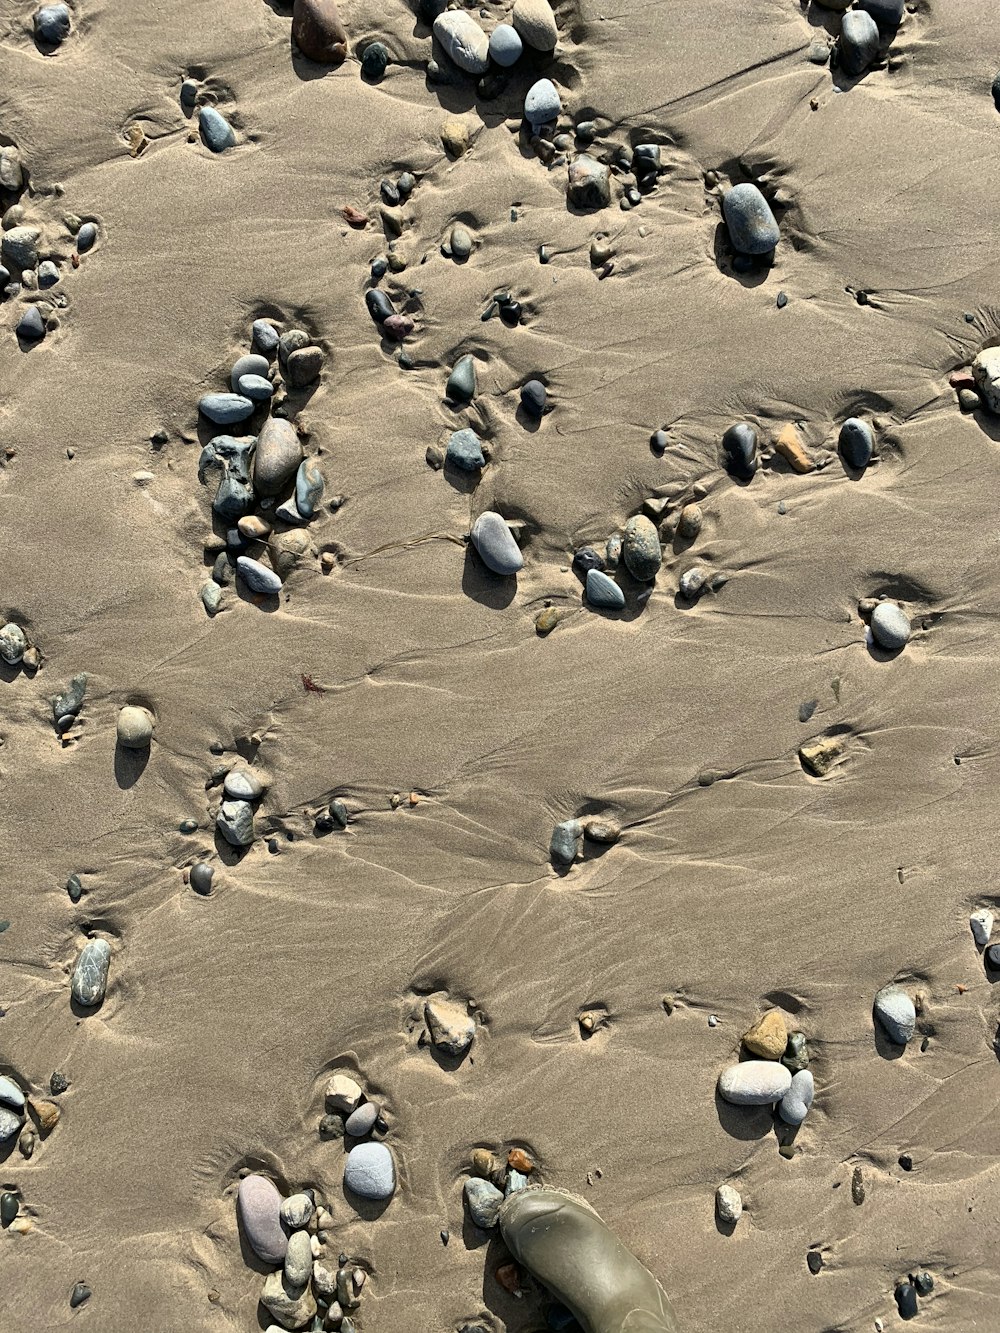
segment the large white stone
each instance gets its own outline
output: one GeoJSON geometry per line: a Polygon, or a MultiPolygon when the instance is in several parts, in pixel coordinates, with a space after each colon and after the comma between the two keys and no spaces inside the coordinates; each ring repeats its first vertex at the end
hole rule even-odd
{"type": "Polygon", "coordinates": [[[433,33],[453,63],[466,72],[472,74],[484,74],[489,66],[489,38],[472,16],[466,10],[447,10],[436,17],[433,24],[433,33]]]}
{"type": "Polygon", "coordinates": [[[972,372],[979,393],[986,407],[995,414],[1000,414],[1000,347],[984,348],[972,362],[972,372]]]}
{"type": "Polygon", "coordinates": [[[874,1006],[875,1017],[891,1041],[899,1045],[906,1045],[914,1035],[916,1020],[915,1006],[910,996],[900,986],[890,985],[880,990],[875,997],[874,1006]]]}
{"type": "Polygon", "coordinates": [[[738,1105],[768,1105],[778,1101],[788,1092],[792,1082],[792,1074],[784,1065],[768,1060],[747,1060],[729,1067],[719,1076],[718,1091],[725,1101],[738,1105]]]}
{"type": "Polygon", "coordinates": [[[989,942],[994,924],[994,914],[986,909],[980,909],[970,914],[970,927],[977,945],[984,948],[989,942]]]}

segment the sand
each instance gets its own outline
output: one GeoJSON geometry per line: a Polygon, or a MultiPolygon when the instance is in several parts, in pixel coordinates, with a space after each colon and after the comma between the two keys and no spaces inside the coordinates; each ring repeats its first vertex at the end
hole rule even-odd
{"type": "Polygon", "coordinates": [[[570,213],[564,179],[517,143],[521,75],[498,103],[424,81],[429,31],[404,4],[344,3],[351,58],[325,74],[290,53],[288,9],[254,0],[80,5],[74,36],[49,59],[29,39],[30,6],[8,6],[0,24],[1,133],[31,168],[26,207],[69,256],[64,211],[99,220],[101,244],[64,278],[60,328],[25,355],[12,336],[19,301],[4,304],[0,430],[4,608],[44,654],[38,674],[6,671],[2,683],[3,933],[0,937],[0,1068],[42,1096],[54,1069],[71,1079],[60,1122],[27,1163],[12,1144],[0,1170],[32,1228],[1,1233],[4,1329],[258,1329],[261,1276],[242,1259],[233,1203],[238,1170],[250,1165],[331,1198],[341,1247],[372,1269],[360,1314],[365,1333],[452,1330],[477,1314],[514,1333],[542,1327],[536,1299],[514,1300],[492,1278],[502,1249],[463,1223],[461,1185],[473,1146],[521,1142],[547,1182],[583,1194],[665,1286],[685,1332],[894,1327],[893,1284],[919,1267],[936,1276],[919,1322],[945,1331],[996,1327],[998,1007],[967,927],[970,909],[997,903],[991,874],[997,816],[996,420],[960,414],[946,377],[999,332],[994,5],[921,0],[898,33],[892,60],[843,93],[805,53],[821,19],[794,0],[560,4],[555,78],[572,117],[598,117],[604,147],[656,139],[670,171],[635,212],[570,213]],[[272,613],[233,593],[213,620],[200,604],[212,493],[197,482],[199,396],[224,384],[260,313],[309,329],[329,355],[300,421],[342,507],[310,528],[335,570],[306,561],[272,613]],[[706,524],[691,551],[671,550],[647,605],[613,618],[587,611],[568,563],[578,543],[602,540],[653,496],[690,497],[698,486],[706,524]],[[808,1036],[818,1095],[786,1161],[769,1120],[717,1110],[714,1085],[748,1025],[774,1003],[808,1036]],[[316,1134],[327,1076],[353,1070],[386,1108],[400,1189],[377,1221],[357,1217],[341,1197],[342,1150],[316,1134]],[[410,372],[383,351],[362,299],[380,230],[344,225],[346,203],[376,215],[380,178],[417,174],[400,249],[410,264],[385,290],[422,289],[410,372]],[[745,417],[769,434],[794,419],[810,448],[831,450],[848,415],[877,419],[880,462],[854,481],[837,462],[804,476],[777,460],[741,487],[718,466],[721,431],[745,417]],[[719,199],[705,189],[706,171],[780,190],[782,240],[767,279],[739,280],[716,265],[719,199]],[[239,752],[270,777],[250,855],[225,865],[213,847],[214,770],[239,752]],[[438,991],[474,1001],[482,1019],[471,1060],[447,1070],[417,1043],[421,997],[438,991]],[[525,567],[511,589],[484,574],[462,547],[473,517],[490,507],[526,524],[525,567]],[[923,1033],[895,1060],[876,1049],[871,999],[893,979],[923,994],[923,1033]],[[553,823],[591,811],[621,820],[622,841],[559,875],[547,860],[553,823]],[[472,423],[495,455],[474,495],[426,466],[426,447],[472,423]],[[218,157],[192,141],[177,91],[191,71],[217,96],[241,143],[218,157]],[[916,633],[891,663],[868,653],[857,600],[883,592],[906,603],[916,633]],[[88,932],[114,943],[108,998],[86,1018],[71,1011],[68,974],[88,932]],[[155,740],[142,772],[115,769],[115,717],[129,701],[155,713],[155,740]],[[77,741],[64,747],[53,733],[49,700],[81,669],[91,676],[77,741]],[[476,407],[456,414],[441,401],[447,371],[465,351],[480,360],[476,407]],[[844,756],[825,780],[804,773],[797,746],[833,727],[848,737],[844,756]],[[695,558],[731,578],[690,608],[675,601],[677,577],[695,558]],[[516,421],[517,386],[540,373],[555,407],[534,432],[516,421]],[[360,81],[357,51],[379,36],[397,61],[377,86],[360,81]],[[747,1209],[731,1237],[715,1227],[714,1193],[736,1183],[747,1209]],[[355,815],[348,833],[315,838],[312,819],[337,794],[355,815]],[[457,162],[443,154],[438,131],[452,113],[467,117],[473,145],[457,162]],[[498,289],[524,303],[522,328],[478,318],[498,289]],[[193,894],[182,870],[208,852],[219,866],[210,898],[193,894]],[[595,231],[614,235],[615,272],[599,282],[587,256],[595,231]],[[464,266],[438,251],[456,218],[478,241],[464,266]],[[608,1025],[584,1041],[576,1015],[603,1006],[608,1025]],[[566,614],[547,638],[533,624],[547,599],[566,614]],[[122,130],[135,123],[149,144],[133,159],[122,130]],[[94,1292],[77,1312],[67,1302],[78,1278],[94,1292]],[[860,1163],[868,1193],[854,1206],[849,1179],[860,1163]],[[672,444],[657,458],[648,436],[666,424],[672,444]],[[74,908],[64,886],[76,871],[86,894],[74,908]]]}

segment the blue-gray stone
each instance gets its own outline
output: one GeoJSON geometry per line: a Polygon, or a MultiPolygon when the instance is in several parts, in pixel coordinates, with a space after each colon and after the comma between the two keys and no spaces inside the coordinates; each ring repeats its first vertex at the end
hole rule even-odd
{"type": "Polygon", "coordinates": [[[779,1113],[782,1120],[789,1125],[800,1125],[805,1119],[814,1099],[814,1076],[807,1068],[793,1073],[791,1085],[779,1104],[779,1113]]]}
{"type": "Polygon", "coordinates": [[[859,9],[867,12],[880,27],[895,28],[902,20],[904,12],[904,0],[858,0],[859,9]]]}
{"type": "Polygon", "coordinates": [[[555,824],[550,841],[550,856],[553,861],[565,865],[571,864],[575,859],[583,833],[583,826],[580,820],[572,819],[555,824]]]}
{"type": "Polygon", "coordinates": [[[89,941],[84,947],[79,956],[71,978],[71,991],[74,999],[81,1005],[87,1007],[95,1007],[103,1001],[106,991],[111,955],[111,948],[107,941],[100,937],[89,941]]]}
{"type": "Polygon", "coordinates": [[[344,1188],[364,1199],[379,1201],[391,1198],[395,1190],[396,1181],[394,1161],[391,1152],[385,1144],[377,1142],[367,1142],[355,1146],[347,1155],[344,1172],[344,1188]]]}
{"type": "Polygon", "coordinates": [[[189,875],[191,887],[200,894],[207,895],[211,890],[214,873],[213,867],[205,862],[198,862],[192,866],[189,875]]]}
{"type": "Polygon", "coordinates": [[[516,574],[523,566],[523,557],[505,520],[500,514],[493,511],[484,511],[475,522],[471,531],[472,542],[486,567],[498,575],[507,576],[516,574]]]}
{"type": "Polygon", "coordinates": [[[732,474],[742,479],[749,479],[756,472],[758,464],[757,454],[758,438],[755,428],[747,422],[739,422],[728,428],[721,439],[726,468],[732,474]]]}
{"type": "Polygon", "coordinates": [[[486,463],[480,439],[471,428],[463,428],[453,433],[449,439],[446,451],[446,463],[463,470],[473,472],[482,468],[486,463]]]}
{"type": "Polygon", "coordinates": [[[57,265],[51,260],[44,260],[39,265],[37,271],[38,284],[40,288],[45,289],[49,288],[57,284],[60,280],[60,273],[57,265]]]}
{"type": "Polygon", "coordinates": [[[200,455],[198,467],[199,479],[204,481],[204,474],[208,468],[221,468],[225,474],[247,483],[250,479],[251,458],[257,439],[253,436],[235,437],[229,435],[220,435],[212,438],[204,447],[200,455]]]}
{"type": "Polygon", "coordinates": [[[241,395],[256,402],[263,402],[268,400],[273,396],[274,386],[265,376],[258,374],[245,374],[240,377],[237,387],[241,395]]]}
{"type": "MultiPolygon", "coordinates": [[[[239,392],[239,380],[246,375],[254,375],[267,378],[270,367],[267,358],[259,354],[251,353],[240,356],[233,365],[230,374],[230,384],[233,392],[239,392]]],[[[277,337],[274,344],[277,345],[277,337]]]]}
{"type": "Polygon", "coordinates": [[[62,3],[44,5],[34,14],[34,32],[37,40],[46,45],[57,46],[69,35],[71,28],[71,16],[68,6],[62,3]]]}
{"type": "Polygon", "coordinates": [[[361,63],[363,76],[374,81],[380,80],[384,75],[390,59],[390,53],[388,49],[383,43],[376,41],[369,44],[365,49],[362,55],[361,63]]]}
{"type": "Polygon", "coordinates": [[[401,173],[397,181],[397,187],[402,198],[407,199],[412,192],[416,184],[416,178],[412,172],[406,171],[401,173]]]}
{"type": "Polygon", "coordinates": [[[315,458],[311,457],[303,460],[296,473],[295,492],[295,506],[301,517],[307,520],[312,518],[324,492],[325,484],[323,475],[315,458]]]}
{"type": "Polygon", "coordinates": [[[908,618],[899,606],[887,601],[878,603],[871,615],[871,627],[873,638],[879,646],[888,651],[898,651],[905,646],[911,636],[911,625],[908,618]]]}
{"type": "Polygon", "coordinates": [[[372,1130],[379,1115],[379,1108],[377,1104],[372,1102],[365,1102],[354,1110],[348,1117],[344,1127],[347,1135],[357,1138],[363,1138],[372,1130]]]}
{"type": "Polygon", "coordinates": [[[514,1193],[527,1188],[528,1182],[527,1176],[513,1168],[509,1168],[505,1184],[505,1198],[514,1193]]]}
{"type": "Polygon", "coordinates": [[[252,343],[268,358],[272,357],[278,348],[280,334],[274,325],[264,318],[260,318],[253,321],[252,328],[252,343]]]}
{"type": "Polygon", "coordinates": [[[913,1001],[906,991],[893,983],[881,989],[876,995],[874,1002],[874,1016],[892,1042],[898,1045],[905,1046],[914,1036],[916,1021],[916,1013],[913,1001]]]}
{"type": "Polygon", "coordinates": [[[222,518],[231,521],[237,520],[254,510],[255,496],[251,485],[230,473],[223,475],[212,505],[213,510],[222,518]]]}
{"type": "Polygon", "coordinates": [[[521,405],[528,414],[536,419],[541,418],[545,411],[547,396],[546,386],[539,379],[533,379],[528,381],[521,387],[520,394],[521,405]]]}
{"type": "Polygon", "coordinates": [[[6,1141],[19,1132],[22,1126],[22,1117],[6,1107],[0,1107],[0,1141],[6,1141]]]}
{"type": "Polygon", "coordinates": [[[847,12],[842,21],[839,43],[840,63],[845,72],[852,77],[858,76],[865,71],[875,58],[879,50],[880,38],[878,27],[873,17],[863,10],[847,12]]]}
{"type": "Polygon", "coordinates": [[[82,672],[73,677],[69,688],[65,693],[52,699],[53,716],[56,722],[65,717],[74,717],[80,712],[84,700],[88,676],[82,672]]]}
{"type": "Polygon", "coordinates": [[[767,200],[757,186],[750,183],[741,183],[732,188],[724,195],[722,203],[723,214],[734,249],[744,254],[761,255],[773,251],[780,238],[778,226],[767,200]]]}
{"type": "Polygon", "coordinates": [[[224,590],[215,582],[210,580],[202,586],[199,594],[207,613],[211,616],[218,610],[224,590]]]}
{"type": "Polygon", "coordinates": [[[199,109],[199,129],[205,145],[214,153],[220,153],[235,145],[236,137],[232,127],[223,115],[214,107],[204,106],[199,109]]]}
{"type": "Polygon", "coordinates": [[[247,556],[238,556],[237,561],[237,572],[250,590],[256,593],[266,595],[273,595],[280,591],[282,585],[279,576],[271,569],[259,562],[247,556]]]}
{"type": "Polygon", "coordinates": [[[513,66],[522,54],[523,46],[521,38],[513,26],[502,22],[495,28],[489,38],[489,55],[497,65],[506,68],[513,66]]]}
{"type": "Polygon", "coordinates": [[[658,531],[649,518],[641,514],[629,519],[625,526],[622,551],[625,565],[636,580],[647,582],[653,580],[660,568],[662,557],[658,531]]]}
{"type": "Polygon", "coordinates": [[[27,308],[22,315],[16,327],[16,332],[19,337],[27,341],[37,341],[44,338],[46,330],[44,321],[40,312],[36,306],[32,305],[27,308]]]}
{"type": "Polygon", "coordinates": [[[586,592],[587,600],[590,605],[616,610],[624,609],[625,597],[621,587],[607,574],[594,566],[588,570],[586,578],[586,592]]]}
{"type": "Polygon", "coordinates": [[[256,404],[239,394],[232,393],[214,392],[203,396],[198,405],[200,412],[215,424],[225,425],[238,423],[252,415],[256,404]]]}
{"type": "Polygon", "coordinates": [[[37,244],[41,234],[37,227],[19,225],[4,231],[0,240],[0,251],[5,259],[11,262],[15,268],[21,270],[34,268],[38,262],[38,253],[37,244]]]}
{"type": "Polygon", "coordinates": [[[871,461],[874,447],[874,436],[871,426],[864,420],[852,417],[843,422],[839,435],[839,447],[841,455],[849,466],[859,470],[866,468],[871,461]]]}
{"type": "Polygon", "coordinates": [[[25,1095],[18,1085],[7,1076],[0,1076],[0,1103],[16,1110],[23,1110],[25,1105],[25,1095]]]}
{"type": "Polygon", "coordinates": [[[485,1230],[493,1228],[497,1225],[499,1210],[504,1200],[504,1194],[487,1180],[473,1177],[465,1181],[463,1193],[468,1213],[475,1225],[485,1230]]]}
{"type": "Polygon", "coordinates": [[[9,271],[6,267],[0,266],[0,291],[5,288],[10,281],[11,275],[9,271]]]}
{"type": "Polygon", "coordinates": [[[82,224],[77,235],[77,251],[81,254],[85,253],[91,249],[97,240],[98,232],[97,225],[92,221],[87,221],[82,224]]]}
{"type": "Polygon", "coordinates": [[[457,401],[469,401],[474,397],[477,387],[477,381],[475,359],[470,353],[459,358],[451,372],[447,380],[445,393],[447,398],[457,401]]]}
{"type": "Polygon", "coordinates": [[[253,808],[248,802],[241,800],[224,800],[221,805],[216,818],[216,826],[227,842],[236,847],[245,847],[251,845],[254,839],[253,808]]]}
{"type": "Polygon", "coordinates": [[[544,78],[533,83],[526,95],[524,106],[524,116],[535,131],[541,126],[557,120],[561,111],[561,101],[557,90],[551,80],[544,78]]]}

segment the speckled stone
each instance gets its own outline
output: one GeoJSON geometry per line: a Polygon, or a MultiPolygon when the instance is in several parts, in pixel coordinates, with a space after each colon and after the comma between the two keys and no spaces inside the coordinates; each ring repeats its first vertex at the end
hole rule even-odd
{"type": "Polygon", "coordinates": [[[291,483],[303,459],[302,445],[294,427],[286,418],[271,417],[265,423],[258,436],[253,464],[253,487],[258,494],[265,497],[276,496],[291,483]]]}
{"type": "Polygon", "coordinates": [[[36,227],[25,225],[16,225],[4,231],[0,240],[0,255],[16,269],[32,269],[38,264],[38,253],[37,244],[41,234],[40,230],[36,227]]]}
{"type": "Polygon", "coordinates": [[[80,953],[71,978],[71,992],[77,1003],[85,1007],[96,1007],[103,1001],[106,991],[111,955],[111,948],[108,942],[101,938],[89,940],[80,953]]]}
{"type": "Polygon", "coordinates": [[[248,802],[240,800],[228,801],[223,802],[216,818],[216,825],[225,840],[235,847],[245,847],[251,845],[254,839],[253,810],[248,802]]]}
{"type": "Polygon", "coordinates": [[[654,580],[661,566],[662,556],[657,529],[649,518],[640,514],[629,519],[625,526],[622,556],[629,571],[637,580],[646,582],[654,580]]]}
{"type": "Polygon", "coordinates": [[[7,622],[0,631],[0,657],[7,665],[14,666],[21,662],[28,647],[27,639],[21,627],[14,622],[7,622]]]}
{"type": "Polygon", "coordinates": [[[486,461],[480,439],[471,428],[464,428],[453,433],[449,438],[445,458],[446,464],[467,472],[476,472],[485,466],[486,461]]]}
{"type": "Polygon", "coordinates": [[[463,1189],[464,1200],[470,1217],[476,1226],[486,1230],[496,1227],[500,1208],[504,1200],[504,1194],[487,1180],[471,1177],[466,1180],[463,1189]]]}
{"type": "Polygon", "coordinates": [[[735,186],[724,195],[722,203],[723,213],[733,247],[738,252],[751,255],[761,255],[773,251],[781,237],[777,223],[766,199],[758,187],[750,183],[742,183],[735,186]]]}

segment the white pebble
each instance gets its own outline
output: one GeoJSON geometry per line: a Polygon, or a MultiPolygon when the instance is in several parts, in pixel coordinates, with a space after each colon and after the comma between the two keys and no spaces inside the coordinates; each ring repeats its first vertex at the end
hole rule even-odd
{"type": "Polygon", "coordinates": [[[708,1017],[708,1023],[709,1027],[714,1028],[718,1025],[719,1021],[718,1017],[714,1013],[708,1017]]]}
{"type": "Polygon", "coordinates": [[[743,1205],[742,1199],[738,1191],[732,1185],[724,1184],[718,1187],[715,1196],[717,1213],[721,1222],[734,1225],[742,1215],[743,1205]]]}
{"type": "Polygon", "coordinates": [[[980,909],[970,914],[970,927],[977,945],[984,948],[989,942],[993,927],[994,921],[993,913],[986,909],[980,909]]]}

